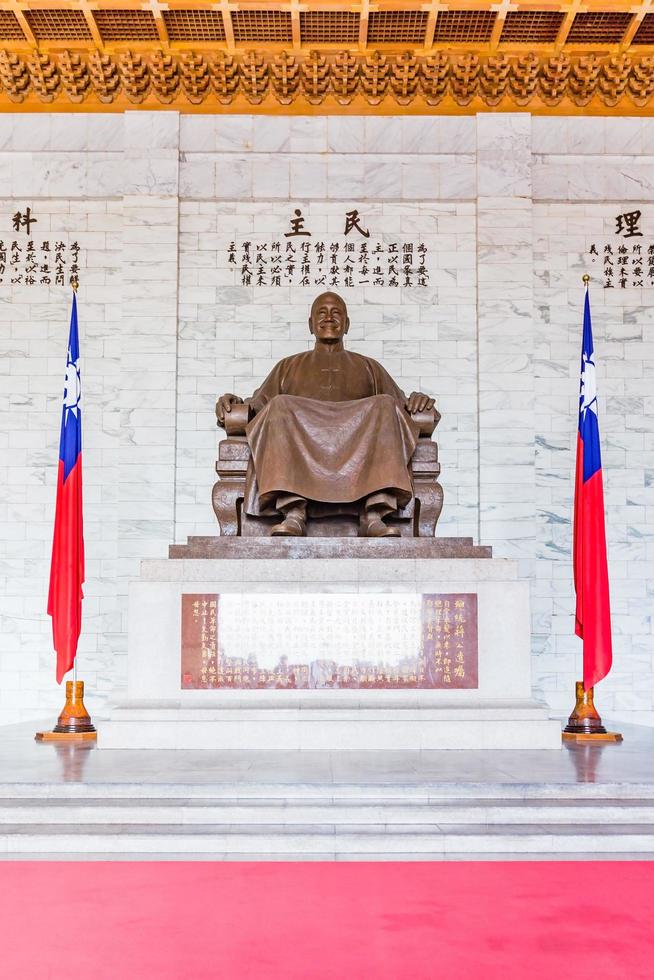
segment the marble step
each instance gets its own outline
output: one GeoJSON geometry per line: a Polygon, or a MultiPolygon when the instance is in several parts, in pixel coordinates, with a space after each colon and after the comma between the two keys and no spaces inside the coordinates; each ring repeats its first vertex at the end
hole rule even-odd
{"type": "Polygon", "coordinates": [[[506,801],[552,801],[561,804],[592,800],[630,802],[654,801],[654,783],[636,782],[568,783],[562,782],[536,783],[423,782],[419,784],[355,782],[356,774],[351,782],[329,783],[325,782],[299,783],[289,776],[289,782],[264,783],[248,774],[247,767],[237,773],[238,783],[233,778],[213,783],[150,782],[6,782],[0,784],[0,801],[41,800],[87,801],[91,799],[106,801],[216,801],[233,804],[256,801],[285,806],[314,802],[375,803],[385,806],[393,804],[436,804],[447,801],[486,801],[502,803],[506,801]]]}
{"type": "MultiPolygon", "coordinates": [[[[422,851],[418,853],[396,851],[391,853],[367,851],[361,855],[354,851],[345,855],[327,851],[323,853],[316,850],[299,854],[287,853],[271,854],[265,851],[258,853],[252,850],[243,855],[237,851],[229,852],[199,852],[178,851],[138,853],[139,862],[182,861],[186,862],[253,861],[313,862],[339,860],[390,861],[406,861],[421,862],[433,860],[454,862],[482,860],[486,862],[559,861],[573,862],[594,861],[598,859],[598,854],[588,851],[558,852],[554,851],[513,853],[506,851],[477,853],[473,851],[422,851]]],[[[135,852],[108,853],[101,851],[86,852],[74,851],[66,852],[46,851],[42,852],[23,851],[0,854],[0,861],[73,861],[100,862],[104,861],[127,862],[135,861],[135,852]]],[[[654,852],[602,851],[600,856],[601,862],[654,861],[654,852]]]]}
{"type": "Polygon", "coordinates": [[[326,825],[301,826],[271,825],[244,833],[242,828],[220,830],[205,825],[189,826],[180,825],[152,826],[145,833],[142,826],[131,824],[78,824],[72,832],[58,824],[40,825],[37,831],[22,824],[4,825],[0,834],[0,855],[55,853],[59,855],[103,853],[107,855],[156,853],[160,855],[196,853],[223,858],[241,856],[245,859],[310,857],[320,853],[325,859],[366,859],[381,854],[388,856],[436,857],[446,854],[570,854],[637,853],[644,856],[654,855],[654,830],[652,826],[617,824],[599,827],[587,824],[539,825],[452,825],[443,829],[436,827],[371,828],[366,831],[359,827],[326,825]]]}
{"type": "Polygon", "coordinates": [[[614,824],[654,826],[654,801],[630,800],[523,801],[515,800],[413,803],[396,800],[287,802],[282,800],[147,799],[125,800],[87,797],[83,800],[59,798],[41,799],[17,799],[0,801],[0,827],[8,825],[38,826],[45,823],[55,826],[114,824],[163,827],[169,825],[203,825],[217,828],[287,826],[290,833],[295,826],[356,826],[366,830],[399,827],[445,827],[451,825],[521,825],[584,824],[601,826],[614,824]]]}

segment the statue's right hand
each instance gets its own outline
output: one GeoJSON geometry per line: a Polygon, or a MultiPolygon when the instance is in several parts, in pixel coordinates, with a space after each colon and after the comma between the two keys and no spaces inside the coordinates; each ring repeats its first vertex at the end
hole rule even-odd
{"type": "Polygon", "coordinates": [[[217,425],[224,426],[225,414],[231,412],[231,408],[233,404],[239,404],[243,403],[243,399],[240,397],[231,393],[226,393],[217,399],[216,408],[217,425]]]}

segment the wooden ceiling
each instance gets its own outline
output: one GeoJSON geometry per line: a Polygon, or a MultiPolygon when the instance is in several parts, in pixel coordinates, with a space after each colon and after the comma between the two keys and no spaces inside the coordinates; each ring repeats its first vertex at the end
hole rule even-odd
{"type": "Polygon", "coordinates": [[[121,110],[127,107],[174,107],[184,111],[225,112],[466,112],[525,109],[533,112],[654,114],[654,0],[559,0],[420,2],[312,0],[214,0],[104,0],[26,0],[0,0],[0,109],[121,110]]]}

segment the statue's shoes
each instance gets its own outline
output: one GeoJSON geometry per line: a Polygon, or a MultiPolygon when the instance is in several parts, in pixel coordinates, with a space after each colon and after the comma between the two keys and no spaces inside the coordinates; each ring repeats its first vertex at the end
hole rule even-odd
{"type": "Polygon", "coordinates": [[[281,523],[274,526],[271,530],[271,536],[304,536],[306,533],[306,522],[297,517],[288,515],[281,523]]]}
{"type": "Polygon", "coordinates": [[[376,517],[362,519],[361,524],[361,528],[362,536],[378,538],[381,537],[400,537],[400,529],[386,525],[381,518],[376,517]]]}

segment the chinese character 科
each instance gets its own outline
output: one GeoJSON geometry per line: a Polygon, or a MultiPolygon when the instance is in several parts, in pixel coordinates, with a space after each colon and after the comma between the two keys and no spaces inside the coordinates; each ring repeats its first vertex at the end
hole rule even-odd
{"type": "Polygon", "coordinates": [[[31,224],[37,222],[37,220],[31,216],[31,208],[27,207],[25,212],[23,215],[19,210],[14,214],[12,220],[14,230],[19,231],[21,227],[26,227],[27,231],[27,234],[30,234],[31,224]]]}
{"type": "Polygon", "coordinates": [[[622,214],[616,217],[616,234],[622,234],[624,231],[624,237],[627,238],[638,236],[642,237],[642,233],[637,226],[641,216],[641,210],[634,211],[622,214]]]}
{"type": "Polygon", "coordinates": [[[346,212],[346,218],[344,234],[346,237],[354,227],[364,238],[369,238],[370,234],[369,230],[364,230],[359,223],[359,213],[357,209],[354,209],[349,212],[346,212]]]}
{"type": "Polygon", "coordinates": [[[310,232],[303,229],[305,220],[300,209],[295,209],[294,214],[295,214],[295,218],[290,219],[291,228],[290,232],[285,233],[284,237],[311,236],[310,232]]]}

